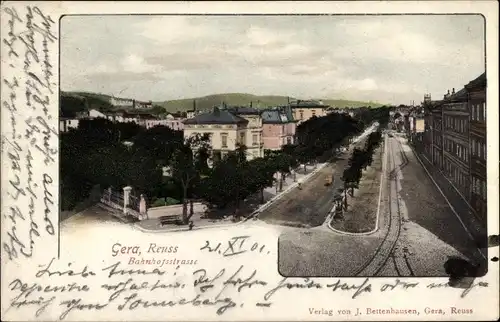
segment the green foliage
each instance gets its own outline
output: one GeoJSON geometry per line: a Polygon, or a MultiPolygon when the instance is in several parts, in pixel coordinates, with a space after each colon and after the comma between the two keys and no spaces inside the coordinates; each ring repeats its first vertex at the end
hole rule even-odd
{"type": "Polygon", "coordinates": [[[167,128],[161,129],[154,128],[149,130],[129,124],[113,123],[105,119],[96,119],[92,120],[80,120],[79,128],[60,134],[60,183],[62,206],[62,210],[70,209],[87,198],[93,186],[98,185],[103,189],[112,186],[119,190],[126,185],[132,185],[136,192],[145,194],[151,198],[166,196],[172,192],[171,184],[164,182],[162,176],[161,165],[166,163],[171,156],[172,146],[179,142],[179,138],[167,128]],[[122,142],[127,139],[134,143],[131,147],[127,147],[122,142]],[[169,134],[160,133],[166,129],[169,134]],[[160,138],[155,140],[154,136],[160,138]]]}
{"type": "Polygon", "coordinates": [[[308,161],[315,160],[319,157],[339,146],[346,137],[360,133],[363,127],[358,121],[346,114],[332,113],[322,117],[310,119],[300,124],[297,128],[297,137],[299,144],[296,155],[300,159],[299,162],[303,163],[308,161]]]}
{"type": "Polygon", "coordinates": [[[151,203],[150,207],[158,207],[174,205],[179,204],[180,202],[179,200],[172,198],[169,197],[165,198],[157,198],[153,199],[152,203],[151,203]]]}
{"type": "Polygon", "coordinates": [[[356,187],[358,188],[360,180],[362,176],[362,169],[372,164],[373,159],[373,155],[375,148],[379,146],[382,137],[380,131],[369,133],[367,141],[363,150],[355,148],[348,162],[348,167],[344,170],[342,178],[344,182],[344,187],[346,190],[350,188],[352,193],[356,187]]]}

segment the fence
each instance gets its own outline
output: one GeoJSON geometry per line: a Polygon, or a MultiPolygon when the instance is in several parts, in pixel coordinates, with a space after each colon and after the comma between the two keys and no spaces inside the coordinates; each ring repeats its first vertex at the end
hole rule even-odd
{"type": "Polygon", "coordinates": [[[136,218],[140,220],[146,219],[148,215],[147,209],[145,205],[145,201],[143,197],[139,198],[131,194],[132,188],[128,187],[123,188],[123,193],[118,191],[113,190],[111,187],[106,189],[100,198],[100,202],[112,208],[120,211],[126,216],[131,216],[136,218]],[[141,211],[141,202],[144,203],[143,211],[141,211]]]}

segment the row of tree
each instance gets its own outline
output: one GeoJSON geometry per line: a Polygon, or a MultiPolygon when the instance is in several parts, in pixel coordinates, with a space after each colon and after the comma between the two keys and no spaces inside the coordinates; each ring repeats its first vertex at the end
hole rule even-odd
{"type": "Polygon", "coordinates": [[[351,197],[354,195],[354,189],[359,188],[359,184],[362,177],[362,171],[372,164],[373,160],[374,151],[381,144],[382,135],[380,131],[369,133],[367,140],[363,149],[355,148],[348,162],[348,167],[344,170],[342,178],[344,185],[344,191],[346,194],[344,199],[345,203],[344,207],[347,208],[347,192],[350,188],[351,197]]]}

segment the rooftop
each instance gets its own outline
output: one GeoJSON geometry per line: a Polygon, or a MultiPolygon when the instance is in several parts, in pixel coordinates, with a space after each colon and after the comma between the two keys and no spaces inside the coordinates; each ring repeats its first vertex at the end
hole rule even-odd
{"type": "Polygon", "coordinates": [[[262,112],[261,111],[255,108],[246,106],[229,106],[225,108],[225,109],[231,113],[238,115],[258,115],[262,112]]]}
{"type": "Polygon", "coordinates": [[[478,87],[486,87],[486,72],[482,74],[475,79],[469,82],[466,86],[467,88],[478,87]]]}
{"type": "Polygon", "coordinates": [[[276,124],[287,123],[293,121],[282,111],[278,109],[267,109],[269,110],[264,110],[261,115],[262,116],[262,120],[264,124],[276,124]]]}
{"type": "Polygon", "coordinates": [[[192,118],[188,119],[183,122],[185,124],[246,124],[249,122],[243,118],[233,114],[227,110],[215,107],[213,110],[207,113],[200,114],[192,118]]]}

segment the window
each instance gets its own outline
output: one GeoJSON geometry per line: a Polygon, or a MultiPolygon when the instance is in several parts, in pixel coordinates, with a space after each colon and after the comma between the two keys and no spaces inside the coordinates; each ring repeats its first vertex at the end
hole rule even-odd
{"type": "Polygon", "coordinates": [[[476,105],[475,112],[475,120],[477,121],[481,120],[479,118],[479,114],[480,110],[479,109],[479,105],[476,105]]]}
{"type": "Polygon", "coordinates": [[[484,102],[482,104],[483,117],[483,121],[486,121],[486,106],[484,102]]]}
{"type": "Polygon", "coordinates": [[[227,134],[221,134],[221,144],[222,148],[227,148],[227,134]]]}
{"type": "Polygon", "coordinates": [[[252,145],[258,145],[258,136],[257,134],[253,134],[252,137],[252,145]]]}
{"type": "Polygon", "coordinates": [[[312,110],[312,116],[316,116],[316,110],[312,110]]]}
{"type": "Polygon", "coordinates": [[[240,144],[243,144],[244,146],[245,142],[245,134],[246,133],[242,132],[240,134],[240,144]]]}
{"type": "Polygon", "coordinates": [[[298,117],[302,120],[304,118],[303,114],[303,110],[300,110],[299,113],[300,113],[300,117],[298,117]]]}

